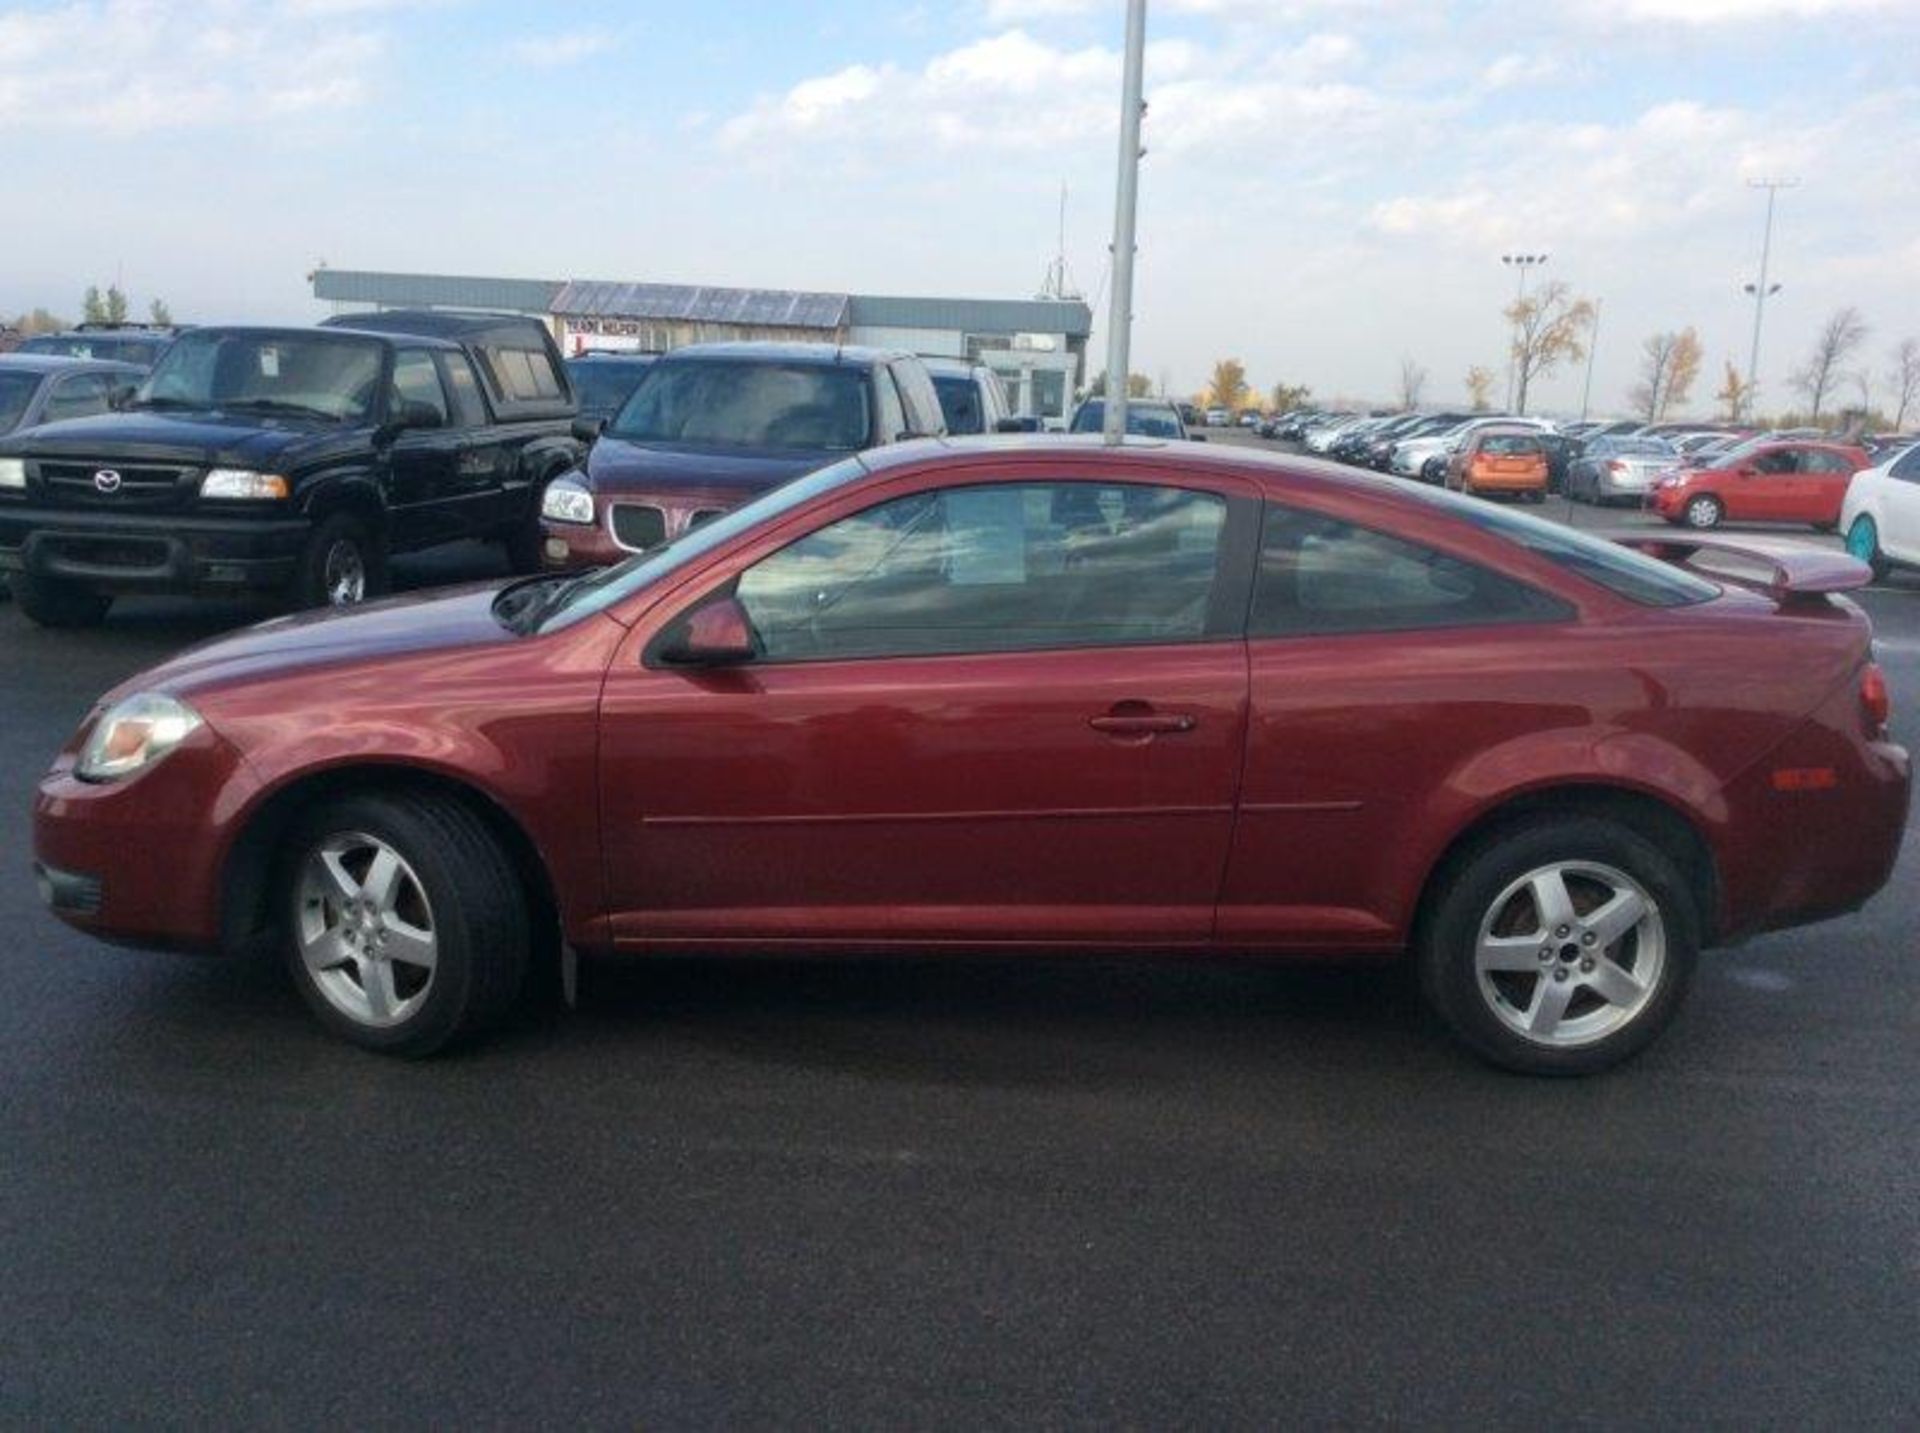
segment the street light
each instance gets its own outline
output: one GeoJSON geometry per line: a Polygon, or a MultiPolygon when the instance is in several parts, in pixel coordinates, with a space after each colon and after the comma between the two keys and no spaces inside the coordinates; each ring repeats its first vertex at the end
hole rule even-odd
{"type": "MultiPolygon", "coordinates": [[[[1511,253],[1500,256],[1503,265],[1514,269],[1517,275],[1516,298],[1516,309],[1523,302],[1528,271],[1547,262],[1550,256],[1545,253],[1511,253]]],[[[1510,347],[1508,370],[1508,387],[1505,407],[1510,411],[1514,405],[1516,378],[1516,343],[1510,347]]],[[[1516,336],[1520,327],[1516,318],[1515,324],[1516,336]]]]}
{"type": "Polygon", "coordinates": [[[1139,161],[1141,157],[1140,122],[1146,108],[1142,95],[1146,0],[1129,0],[1123,68],[1123,89],[1117,175],[1108,340],[1107,379],[1104,392],[1103,433],[1106,444],[1121,444],[1126,433],[1139,161]]]}
{"type": "Polygon", "coordinates": [[[1757,394],[1757,374],[1765,300],[1780,290],[1780,284],[1768,284],[1768,270],[1775,201],[1779,189],[1798,187],[1800,181],[1796,178],[1747,180],[1748,187],[1767,190],[1763,243],[1758,281],[1743,286],[1744,292],[1753,296],[1755,304],[1755,316],[1746,391],[1746,416],[1751,419],[1757,394]]]}

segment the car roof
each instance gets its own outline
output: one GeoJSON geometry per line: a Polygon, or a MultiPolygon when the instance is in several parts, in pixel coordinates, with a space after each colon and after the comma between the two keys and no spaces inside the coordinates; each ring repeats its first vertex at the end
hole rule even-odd
{"type": "Polygon", "coordinates": [[[656,351],[589,350],[585,352],[565,357],[563,361],[570,363],[591,362],[600,363],[629,363],[643,365],[651,364],[665,355],[656,351]]]}
{"type": "Polygon", "coordinates": [[[772,363],[857,366],[864,367],[914,356],[901,350],[805,341],[762,341],[738,340],[686,345],[661,355],[662,361],[754,360],[772,363]]]}
{"type": "Polygon", "coordinates": [[[147,371],[143,366],[114,360],[74,357],[62,355],[11,352],[0,355],[0,371],[24,371],[44,374],[78,372],[120,373],[142,375],[147,371]]]}
{"type": "Polygon", "coordinates": [[[975,377],[991,371],[986,365],[967,359],[949,356],[922,356],[922,361],[930,373],[936,375],[975,377]]]}
{"type": "Polygon", "coordinates": [[[203,334],[226,335],[259,338],[360,340],[391,344],[404,340],[409,343],[434,348],[454,349],[459,345],[437,338],[404,333],[387,333],[360,329],[342,325],[298,326],[226,325],[206,325],[192,331],[195,336],[203,334]]]}

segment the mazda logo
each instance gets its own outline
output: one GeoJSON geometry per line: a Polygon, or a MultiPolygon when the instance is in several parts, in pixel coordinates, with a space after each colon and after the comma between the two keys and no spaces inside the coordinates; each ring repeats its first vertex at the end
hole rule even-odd
{"type": "Polygon", "coordinates": [[[110,469],[103,469],[95,472],[93,476],[93,484],[100,493],[109,494],[118,491],[122,484],[122,478],[120,472],[110,469]]]}

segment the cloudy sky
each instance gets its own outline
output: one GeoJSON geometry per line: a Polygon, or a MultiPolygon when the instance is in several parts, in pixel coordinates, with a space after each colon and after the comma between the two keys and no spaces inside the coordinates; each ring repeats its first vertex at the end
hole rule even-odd
{"type": "MultiPolygon", "coordinates": [[[[1118,0],[730,0],[532,5],[475,0],[0,0],[0,180],[6,195],[0,310],[74,310],[82,287],[119,276],[138,302],[157,292],[185,319],[313,318],[305,274],[313,266],[999,296],[1032,293],[1053,253],[1059,184],[1069,185],[1067,258],[1090,298],[1105,295],[1123,4],[1118,0]]],[[[1256,383],[1307,382],[1324,395],[1387,396],[1405,356],[1431,369],[1430,398],[1456,398],[1468,365],[1502,366],[1503,251],[1547,251],[1547,273],[1602,301],[1595,406],[1622,404],[1641,339],[1656,329],[1696,325],[1712,368],[1747,351],[1763,201],[1744,181],[1779,174],[1804,181],[1780,200],[1761,399],[1774,402],[1824,314],[1854,303],[1871,323],[1870,368],[1920,323],[1920,2],[1905,0],[1153,0],[1133,366],[1191,391],[1218,356],[1239,355],[1256,383]]],[[[1581,374],[1567,371],[1542,386],[1547,406],[1578,408],[1581,374]]]]}

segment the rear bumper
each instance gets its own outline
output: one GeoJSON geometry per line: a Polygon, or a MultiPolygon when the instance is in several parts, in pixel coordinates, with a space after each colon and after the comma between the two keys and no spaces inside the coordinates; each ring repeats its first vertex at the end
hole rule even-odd
{"type": "Polygon", "coordinates": [[[0,508],[0,570],[77,582],[108,592],[239,592],[277,588],[291,579],[311,526],[305,518],[262,520],[82,512],[43,508],[13,508],[0,508]]]}

